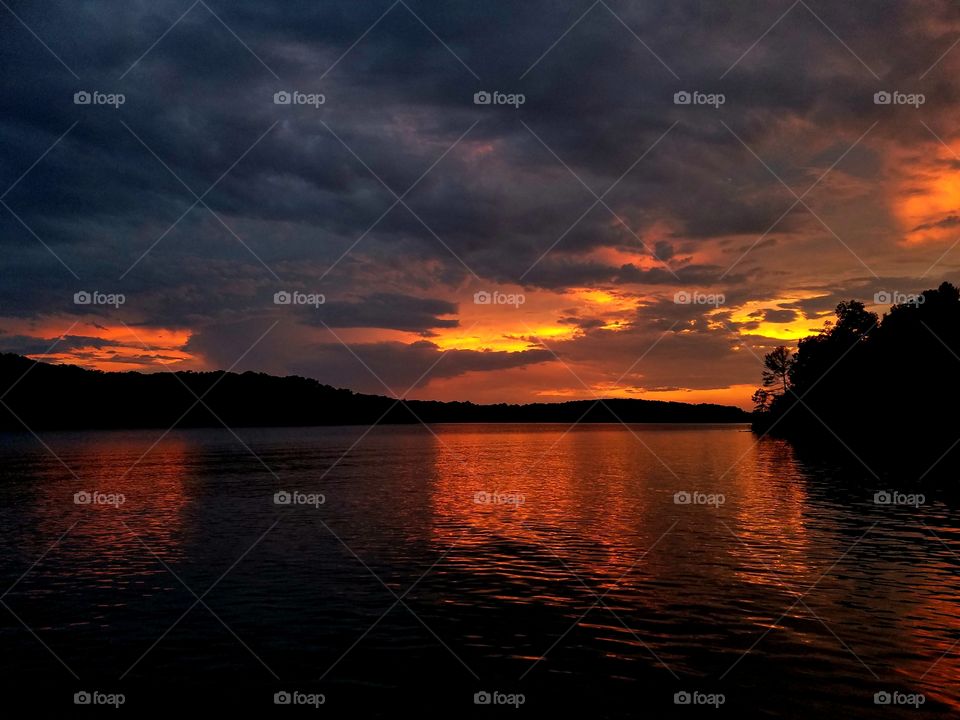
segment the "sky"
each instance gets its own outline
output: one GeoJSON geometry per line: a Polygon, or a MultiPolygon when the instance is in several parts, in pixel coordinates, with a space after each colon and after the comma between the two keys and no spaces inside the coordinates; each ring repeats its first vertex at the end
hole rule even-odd
{"type": "Polygon", "coordinates": [[[716,0],[449,2],[375,0],[318,3],[208,0],[46,1],[0,3],[0,244],[0,351],[107,370],[225,369],[305,376],[358,391],[432,399],[514,403],[614,396],[749,405],[765,352],[818,331],[840,301],[856,298],[881,313],[896,299],[959,277],[960,129],[957,125],[960,6],[943,0],[777,1],[716,0]]]}

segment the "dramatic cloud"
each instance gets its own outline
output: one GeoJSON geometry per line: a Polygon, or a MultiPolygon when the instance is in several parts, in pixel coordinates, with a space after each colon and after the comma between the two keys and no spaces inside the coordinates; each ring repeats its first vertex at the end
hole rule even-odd
{"type": "Polygon", "coordinates": [[[747,1],[567,2],[407,3],[185,3],[174,0],[43,4],[12,0],[0,12],[5,88],[0,97],[0,241],[3,245],[0,342],[5,350],[107,368],[226,367],[311,375],[332,384],[383,392],[374,376],[420,397],[508,400],[612,394],[722,399],[747,405],[762,353],[820,328],[838,302],[857,296],[882,311],[884,293],[915,292],[956,276],[960,251],[953,250],[960,209],[960,135],[957,129],[960,9],[948,0],[875,0],[839,4],[816,0],[778,7],[747,1]],[[325,296],[318,306],[274,303],[280,292],[325,296]],[[123,304],[74,302],[78,292],[124,295],[123,304]],[[476,302],[480,291],[514,302],[476,302]]]}

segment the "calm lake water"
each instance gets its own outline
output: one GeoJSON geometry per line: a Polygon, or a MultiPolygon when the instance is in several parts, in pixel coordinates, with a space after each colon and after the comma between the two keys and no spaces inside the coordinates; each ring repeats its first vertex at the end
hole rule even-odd
{"type": "Polygon", "coordinates": [[[274,692],[289,692],[296,702],[325,701],[319,712],[339,717],[390,708],[450,717],[578,709],[597,717],[719,716],[732,711],[743,717],[957,717],[960,704],[960,511],[954,501],[929,493],[921,506],[875,504],[876,485],[854,470],[802,462],[786,442],[757,439],[742,426],[497,426],[443,425],[426,427],[255,429],[172,431],[154,446],[160,431],[43,434],[48,449],[30,435],[0,436],[0,537],[2,674],[12,687],[37,688],[32,704],[70,714],[78,691],[126,696],[121,713],[138,714],[164,706],[274,708],[274,692]],[[521,708],[475,705],[477,692],[488,692],[496,702],[524,701],[521,708]],[[885,691],[892,704],[877,706],[874,695],[885,691]],[[277,492],[288,492],[291,504],[277,504],[277,492]]]}

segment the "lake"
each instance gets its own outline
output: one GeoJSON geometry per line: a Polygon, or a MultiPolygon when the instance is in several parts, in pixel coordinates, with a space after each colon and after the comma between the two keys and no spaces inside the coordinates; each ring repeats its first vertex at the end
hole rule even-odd
{"type": "Polygon", "coordinates": [[[337,716],[398,710],[452,717],[581,710],[591,717],[704,716],[734,712],[743,717],[917,717],[955,717],[960,708],[960,511],[955,500],[934,494],[877,503],[878,485],[865,470],[802,460],[785,440],[757,439],[745,426],[635,425],[440,425],[404,426],[171,431],[104,432],[1,436],[2,671],[10,686],[43,688],[31,696],[31,706],[69,715],[78,691],[100,706],[123,695],[122,713],[203,706],[274,710],[275,697],[337,716]]]}

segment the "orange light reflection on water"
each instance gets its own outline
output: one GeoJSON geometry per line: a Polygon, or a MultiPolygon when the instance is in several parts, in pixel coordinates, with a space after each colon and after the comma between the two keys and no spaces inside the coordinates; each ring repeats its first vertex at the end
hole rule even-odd
{"type": "MultiPolygon", "coordinates": [[[[140,571],[166,573],[158,558],[168,564],[182,558],[182,540],[185,530],[182,512],[189,501],[186,465],[191,446],[171,434],[140,459],[155,438],[143,434],[135,439],[106,434],[90,444],[57,451],[79,479],[38,484],[36,509],[71,507],[70,517],[77,522],[62,545],[61,551],[71,554],[66,572],[94,576],[100,584],[124,583],[127,575],[140,571]],[[99,492],[114,497],[115,502],[78,504],[74,494],[99,492]]],[[[63,512],[51,511],[38,514],[37,524],[44,534],[56,536],[62,533],[63,512]]]]}

